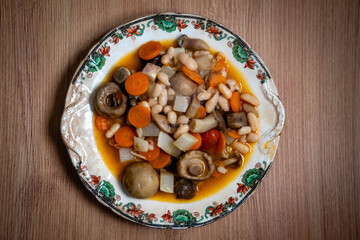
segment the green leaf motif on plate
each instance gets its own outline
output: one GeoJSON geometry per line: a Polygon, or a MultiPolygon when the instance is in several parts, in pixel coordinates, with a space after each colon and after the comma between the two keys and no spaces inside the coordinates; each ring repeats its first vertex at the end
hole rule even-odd
{"type": "Polygon", "coordinates": [[[88,72],[95,72],[99,70],[104,66],[106,61],[105,57],[101,54],[97,53],[94,53],[92,57],[92,59],[90,59],[87,65],[88,65],[88,72]]]}
{"type": "Polygon", "coordinates": [[[161,20],[157,22],[158,27],[164,31],[169,32],[169,33],[175,31],[177,26],[177,25],[174,19],[168,19],[170,20],[165,21],[167,20],[161,20]]]}
{"type": "Polygon", "coordinates": [[[114,201],[115,199],[115,190],[113,186],[110,182],[102,180],[97,186],[96,189],[99,195],[100,195],[106,198],[111,201],[114,201]]]}
{"type": "Polygon", "coordinates": [[[246,171],[242,178],[242,181],[245,185],[250,187],[253,186],[253,185],[259,176],[263,171],[260,167],[260,169],[253,168],[255,169],[250,169],[246,171]]]}
{"type": "Polygon", "coordinates": [[[183,209],[179,209],[179,210],[174,211],[172,216],[174,224],[187,224],[194,223],[196,222],[196,218],[194,218],[192,214],[188,211],[183,209]]]}
{"type": "Polygon", "coordinates": [[[233,55],[236,60],[242,63],[245,63],[250,56],[250,54],[244,50],[242,46],[239,43],[235,42],[232,49],[233,55]]]}

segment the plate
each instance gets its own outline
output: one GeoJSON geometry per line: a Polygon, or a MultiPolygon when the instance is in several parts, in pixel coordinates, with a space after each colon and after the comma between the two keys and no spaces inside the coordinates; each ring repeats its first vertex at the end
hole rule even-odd
{"type": "Polygon", "coordinates": [[[229,214],[242,204],[252,194],[269,170],[274,159],[285,118],[284,108],[278,96],[274,82],[269,72],[260,58],[244,40],[222,25],[214,21],[200,16],[186,14],[165,13],[155,15],[145,16],[113,29],[100,40],[89,52],[76,71],[68,90],[61,122],[61,134],[71,159],[72,163],[85,187],[104,205],[111,209],[115,213],[131,221],[151,227],[181,229],[200,226],[213,222],[229,214]],[[226,186],[215,194],[195,202],[169,203],[146,199],[135,199],[124,193],[121,185],[104,164],[96,145],[93,132],[93,120],[92,101],[94,92],[114,64],[129,52],[140,47],[144,43],[154,40],[174,39],[185,33],[190,37],[203,39],[214,49],[224,52],[226,56],[245,77],[250,87],[261,103],[259,107],[260,116],[259,133],[261,137],[259,142],[255,145],[251,156],[242,168],[238,176],[226,186]]]}

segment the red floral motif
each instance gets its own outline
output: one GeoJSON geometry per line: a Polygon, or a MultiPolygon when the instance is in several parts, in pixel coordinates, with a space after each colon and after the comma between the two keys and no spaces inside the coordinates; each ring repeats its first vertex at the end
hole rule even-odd
{"type": "Polygon", "coordinates": [[[114,44],[117,44],[119,41],[119,37],[115,36],[113,39],[114,44]]]}
{"type": "Polygon", "coordinates": [[[210,34],[214,34],[214,36],[217,40],[218,38],[218,34],[221,34],[221,31],[215,27],[213,26],[212,26],[205,31],[208,32],[210,34]]]}
{"type": "Polygon", "coordinates": [[[258,70],[257,78],[260,80],[263,80],[265,76],[263,75],[261,70],[258,70]]]}
{"type": "Polygon", "coordinates": [[[87,172],[87,167],[85,165],[81,165],[80,167],[80,171],[84,173],[87,172]]]}
{"type": "Polygon", "coordinates": [[[177,23],[178,28],[181,33],[181,29],[184,29],[189,26],[185,24],[187,23],[184,23],[184,19],[182,20],[178,20],[177,23]]]}
{"type": "Polygon", "coordinates": [[[162,215],[162,217],[165,221],[167,224],[168,222],[171,223],[173,221],[170,211],[168,210],[167,214],[162,215]]]}
{"type": "Polygon", "coordinates": [[[109,54],[110,50],[110,46],[106,47],[106,48],[103,46],[101,46],[100,50],[100,54],[107,56],[111,56],[109,54]]]}
{"type": "Polygon", "coordinates": [[[134,205],[131,205],[131,209],[128,210],[129,213],[136,217],[138,217],[145,211],[139,210],[141,209],[136,209],[134,205]]]}
{"type": "Polygon", "coordinates": [[[217,207],[210,207],[207,209],[211,210],[211,216],[215,216],[221,213],[222,213],[223,205],[224,204],[220,204],[220,205],[215,206],[217,207]]]}
{"type": "Polygon", "coordinates": [[[256,62],[254,60],[250,58],[250,60],[249,58],[245,64],[244,68],[248,68],[247,67],[251,69],[254,69],[254,65],[256,62]]]}
{"type": "Polygon", "coordinates": [[[100,182],[101,178],[101,176],[98,176],[98,177],[94,175],[89,176],[91,177],[91,179],[90,183],[96,185],[100,182]]]}
{"type": "Polygon", "coordinates": [[[237,193],[243,192],[245,195],[247,188],[247,186],[239,183],[237,183],[238,186],[237,193]]]}
{"type": "Polygon", "coordinates": [[[151,213],[153,214],[150,214],[146,217],[150,220],[153,220],[155,218],[155,214],[151,213]]]}
{"type": "Polygon", "coordinates": [[[138,26],[133,26],[135,27],[131,27],[127,29],[127,33],[128,31],[127,36],[128,37],[129,37],[133,35],[133,34],[137,35],[141,35],[140,34],[138,31],[138,26]]]}
{"type": "Polygon", "coordinates": [[[234,204],[235,200],[234,202],[235,199],[231,197],[229,197],[228,202],[230,205],[234,204]]]}
{"type": "Polygon", "coordinates": [[[198,29],[201,28],[201,23],[198,23],[194,24],[194,29],[198,29]]]}

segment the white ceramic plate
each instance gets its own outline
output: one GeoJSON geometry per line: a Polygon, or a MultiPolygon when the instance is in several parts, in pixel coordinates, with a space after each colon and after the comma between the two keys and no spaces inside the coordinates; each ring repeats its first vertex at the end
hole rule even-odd
{"type": "Polygon", "coordinates": [[[66,145],[73,164],[86,188],[93,193],[98,200],[117,214],[131,221],[151,227],[180,229],[208,224],[225,216],[242,204],[252,193],[262,180],[272,164],[278,144],[279,136],[284,124],[285,118],[284,108],[279,98],[272,78],[262,61],[246,42],[227,28],[215,22],[200,16],[185,14],[166,13],[143,17],[118,27],[107,34],[92,48],[77,70],[69,87],[61,123],[61,132],[63,140],[66,145]],[[253,92],[257,96],[261,103],[259,107],[260,117],[259,133],[261,138],[254,148],[250,158],[236,179],[217,193],[199,201],[181,204],[135,199],[124,193],[121,185],[104,164],[96,145],[93,133],[93,127],[92,94],[114,64],[126,54],[151,40],[177,39],[181,34],[186,34],[191,37],[203,39],[214,49],[224,52],[226,56],[245,77],[253,92]]]}

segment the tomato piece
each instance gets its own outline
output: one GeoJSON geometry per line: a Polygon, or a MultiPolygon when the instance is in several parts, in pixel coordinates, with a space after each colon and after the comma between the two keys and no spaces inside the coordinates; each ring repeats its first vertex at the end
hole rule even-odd
{"type": "Polygon", "coordinates": [[[211,129],[203,133],[201,133],[202,143],[202,149],[210,152],[214,152],[216,150],[218,141],[220,136],[220,132],[218,130],[214,129],[211,129]]]}

